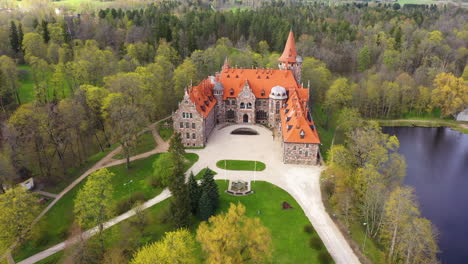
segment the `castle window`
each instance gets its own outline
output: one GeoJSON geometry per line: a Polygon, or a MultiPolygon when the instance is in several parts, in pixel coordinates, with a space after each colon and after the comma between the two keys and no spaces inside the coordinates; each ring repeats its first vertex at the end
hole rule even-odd
{"type": "Polygon", "coordinates": [[[305,157],[308,157],[308,151],[305,152],[305,157]]]}
{"type": "Polygon", "coordinates": [[[204,101],[204,104],[207,106],[209,106],[209,102],[208,101],[204,101]]]}
{"type": "Polygon", "coordinates": [[[182,114],[183,119],[184,118],[186,118],[186,113],[184,111],[182,114]]]}
{"type": "Polygon", "coordinates": [[[226,100],[226,105],[230,105],[230,101],[228,100],[226,100]]]}
{"type": "Polygon", "coordinates": [[[267,118],[267,113],[265,111],[261,110],[259,111],[257,111],[256,114],[256,119],[259,120],[266,120],[267,118]]]}
{"type": "Polygon", "coordinates": [[[206,110],[205,106],[202,105],[201,108],[202,111],[204,112],[206,110]]]}
{"type": "Polygon", "coordinates": [[[296,146],[295,147],[294,145],[293,150],[296,150],[296,146]]]}
{"type": "Polygon", "coordinates": [[[287,117],[286,120],[286,122],[290,121],[291,117],[287,117]]]}
{"type": "Polygon", "coordinates": [[[252,109],[252,105],[249,101],[249,103],[247,103],[247,109],[252,109]]]}
{"type": "Polygon", "coordinates": [[[265,95],[265,91],[266,90],[262,89],[261,94],[261,96],[264,96],[265,95]]]}
{"type": "Polygon", "coordinates": [[[231,105],[236,105],[236,104],[235,100],[232,100],[231,103],[231,105]]]}
{"type": "Polygon", "coordinates": [[[194,132],[192,135],[192,139],[196,139],[196,134],[194,132]]]}
{"type": "Polygon", "coordinates": [[[257,75],[257,79],[260,79],[262,77],[258,76],[257,75]]]}
{"type": "Polygon", "coordinates": [[[301,130],[300,134],[300,138],[303,139],[304,139],[305,135],[305,134],[304,130],[301,130]]]}
{"type": "Polygon", "coordinates": [[[230,91],[230,95],[233,95],[234,93],[234,91],[231,87],[230,91]]]}
{"type": "Polygon", "coordinates": [[[186,133],[186,138],[189,139],[190,139],[190,133],[186,133]]]}
{"type": "Polygon", "coordinates": [[[212,101],[213,100],[212,96],[208,96],[209,101],[212,101]]]}
{"type": "Polygon", "coordinates": [[[230,75],[228,73],[227,78],[230,78],[230,75]]]}
{"type": "Polygon", "coordinates": [[[240,103],[240,107],[241,109],[245,109],[245,105],[242,101],[242,103],[240,103]]]}
{"type": "Polygon", "coordinates": [[[266,79],[270,79],[268,75],[266,78],[266,79]]]}
{"type": "Polygon", "coordinates": [[[288,125],[287,130],[289,131],[293,126],[292,125],[288,125]]]}
{"type": "Polygon", "coordinates": [[[280,107],[280,103],[278,100],[276,103],[276,112],[275,110],[276,114],[279,114],[280,107]]]}
{"type": "Polygon", "coordinates": [[[263,101],[263,106],[267,106],[267,101],[265,101],[267,100],[263,101]]]}
{"type": "Polygon", "coordinates": [[[183,128],[184,127],[183,122],[180,122],[180,128],[183,128]]]}
{"type": "Polygon", "coordinates": [[[239,75],[236,75],[236,78],[239,78],[239,75]]]}
{"type": "Polygon", "coordinates": [[[189,113],[189,118],[192,118],[193,117],[192,113],[189,113]]]}
{"type": "Polygon", "coordinates": [[[194,123],[192,123],[192,129],[195,129],[196,128],[196,124],[194,123]]]}
{"type": "Polygon", "coordinates": [[[300,149],[299,154],[302,155],[302,150],[301,151],[300,149]]]}
{"type": "Polygon", "coordinates": [[[186,128],[189,128],[190,127],[190,123],[188,122],[186,122],[185,125],[186,128]]]}

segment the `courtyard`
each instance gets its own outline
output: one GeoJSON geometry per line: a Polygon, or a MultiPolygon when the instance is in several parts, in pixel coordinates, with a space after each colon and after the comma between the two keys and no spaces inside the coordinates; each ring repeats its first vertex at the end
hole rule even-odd
{"type": "Polygon", "coordinates": [[[273,135],[272,131],[262,125],[231,124],[233,125],[219,125],[212,130],[205,148],[188,150],[199,155],[199,159],[190,170],[196,173],[203,169],[208,167],[217,173],[215,178],[219,180],[267,181],[285,190],[298,202],[313,225],[326,247],[337,263],[359,263],[358,259],[340,231],[325,210],[320,193],[320,174],[323,167],[299,165],[284,164],[282,158],[281,139],[273,135]],[[236,171],[219,169],[215,164],[220,160],[248,160],[264,162],[267,167],[261,171],[236,171]],[[240,128],[247,128],[254,129],[259,135],[245,135],[231,134],[231,132],[240,128]]]}

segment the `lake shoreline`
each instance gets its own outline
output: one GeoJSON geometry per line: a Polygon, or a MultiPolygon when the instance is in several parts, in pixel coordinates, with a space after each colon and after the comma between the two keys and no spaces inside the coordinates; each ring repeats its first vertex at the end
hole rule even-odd
{"type": "Polygon", "coordinates": [[[468,122],[461,121],[434,119],[393,119],[389,120],[383,119],[373,119],[378,122],[380,126],[399,127],[447,127],[459,132],[466,134],[468,134],[468,122]]]}

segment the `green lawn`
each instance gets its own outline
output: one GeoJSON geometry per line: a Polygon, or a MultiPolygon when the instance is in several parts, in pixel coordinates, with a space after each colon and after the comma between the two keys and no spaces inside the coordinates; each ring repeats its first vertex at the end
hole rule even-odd
{"type": "Polygon", "coordinates": [[[266,166],[264,163],[258,161],[240,160],[221,160],[216,163],[216,167],[223,169],[229,170],[250,171],[261,171],[265,170],[266,166]]]}
{"type": "Polygon", "coordinates": [[[110,152],[116,148],[119,144],[115,144],[107,148],[103,150],[105,151],[101,151],[89,157],[81,166],[67,170],[65,178],[59,181],[53,185],[47,185],[43,187],[43,190],[48,192],[55,193],[59,193],[67,186],[73,181],[93,166],[110,152]]]}
{"type": "Polygon", "coordinates": [[[30,70],[31,70],[31,67],[27,65],[22,65],[17,67],[20,73],[20,77],[18,91],[19,96],[21,101],[21,103],[25,103],[32,102],[34,99],[34,86],[30,70]]]}
{"type": "Polygon", "coordinates": [[[172,136],[174,132],[171,119],[166,121],[164,121],[158,124],[158,132],[162,139],[165,141],[169,140],[171,136],[172,136]],[[167,122],[167,126],[166,124],[167,122]]]}
{"type": "MultiPolygon", "coordinates": [[[[151,131],[146,131],[137,138],[137,141],[135,146],[133,150],[130,151],[130,156],[132,156],[147,152],[152,150],[156,148],[156,144],[155,140],[151,131]]],[[[113,157],[115,159],[123,159],[126,157],[125,156],[122,151],[113,157]]]]}
{"type": "MultiPolygon", "coordinates": [[[[15,251],[14,256],[16,261],[24,259],[38,252],[46,249],[66,239],[68,231],[72,224],[74,218],[73,213],[73,201],[76,196],[79,189],[84,185],[85,181],[82,181],[53,206],[49,212],[44,216],[38,224],[36,229],[37,231],[33,238],[15,251]]],[[[114,200],[117,202],[127,198],[133,193],[138,192],[142,192],[147,200],[162,192],[162,188],[156,188],[152,187],[147,179],[152,176],[154,161],[162,154],[156,154],[145,159],[133,161],[129,170],[125,169],[125,164],[120,165],[108,168],[112,172],[116,174],[113,179],[114,195],[114,200]]],[[[188,161],[186,164],[186,170],[193,165],[198,159],[198,155],[191,153],[187,153],[186,157],[188,161]]]]}
{"type": "MultiPolygon", "coordinates": [[[[217,213],[224,212],[228,210],[230,203],[236,203],[240,202],[246,206],[246,214],[251,217],[256,217],[260,218],[263,224],[270,230],[273,243],[272,254],[272,259],[266,263],[272,264],[303,263],[320,263],[318,259],[319,253],[326,254],[325,249],[318,250],[312,249],[309,245],[309,240],[313,237],[318,237],[315,232],[311,234],[304,232],[304,226],[311,224],[298,204],[287,192],[276,186],[266,182],[258,181],[252,184],[252,189],[256,192],[250,195],[241,197],[232,196],[224,192],[228,185],[228,181],[218,180],[217,183],[219,188],[220,198],[220,207],[217,213]],[[282,204],[286,200],[294,209],[282,210],[282,204]]],[[[132,237],[132,232],[128,232],[128,227],[135,217],[126,220],[105,231],[107,248],[117,246],[125,240],[137,239],[136,244],[139,247],[147,243],[159,240],[163,237],[165,232],[172,231],[173,227],[162,221],[165,212],[169,206],[170,198],[146,210],[150,216],[149,224],[144,228],[143,232],[136,237],[132,237]]],[[[45,264],[58,263],[60,256],[55,257],[51,256],[49,261],[40,263],[45,264]]],[[[199,222],[194,219],[194,224],[190,229],[194,234],[199,222]]],[[[202,254],[199,246],[194,253],[200,258],[202,254]]]]}

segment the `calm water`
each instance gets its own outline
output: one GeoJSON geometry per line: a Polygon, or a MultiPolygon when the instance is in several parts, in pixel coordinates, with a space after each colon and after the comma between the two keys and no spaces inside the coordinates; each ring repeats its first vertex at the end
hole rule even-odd
{"type": "Polygon", "coordinates": [[[409,185],[414,187],[420,203],[422,215],[432,221],[440,232],[439,245],[442,251],[440,257],[443,264],[449,264],[468,263],[468,134],[463,134],[448,128],[391,127],[384,127],[383,132],[399,137],[400,145],[399,152],[404,155],[408,166],[405,184],[409,185]]]}

